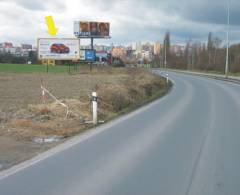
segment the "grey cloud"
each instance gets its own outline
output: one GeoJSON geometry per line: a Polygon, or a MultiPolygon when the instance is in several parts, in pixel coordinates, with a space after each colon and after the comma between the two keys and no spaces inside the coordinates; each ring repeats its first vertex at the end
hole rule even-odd
{"type": "Polygon", "coordinates": [[[111,11],[115,5],[118,1],[114,0],[87,0],[83,2],[85,5],[90,6],[94,6],[103,11],[111,11]]]}
{"type": "MultiPolygon", "coordinates": [[[[169,0],[171,1],[161,2],[160,1],[158,5],[156,5],[159,9],[167,14],[174,14],[178,15],[183,18],[183,19],[188,20],[195,22],[199,22],[217,24],[226,24],[227,16],[227,6],[228,0],[217,0],[219,1],[211,0],[213,1],[205,0],[200,0],[202,1],[196,0],[191,1],[189,0],[183,0],[179,1],[175,0],[169,0]]],[[[234,25],[240,25],[240,16],[239,12],[240,8],[240,2],[237,0],[231,0],[230,4],[231,24],[234,25]]],[[[155,2],[156,4],[156,1],[152,1],[155,2]]]]}
{"type": "MultiPolygon", "coordinates": [[[[71,33],[69,29],[72,29],[71,17],[87,20],[92,20],[96,18],[103,18],[108,21],[112,22],[111,27],[111,34],[112,38],[109,42],[115,41],[120,43],[123,42],[130,42],[142,40],[147,40],[151,41],[162,40],[166,30],[170,30],[173,39],[179,42],[184,41],[190,38],[198,40],[206,40],[208,32],[212,32],[217,36],[225,40],[226,32],[226,22],[227,0],[170,0],[86,0],[74,0],[76,6],[79,6],[79,13],[73,13],[73,17],[70,12],[73,10],[68,10],[67,3],[71,4],[71,1],[63,0],[52,0],[48,1],[36,0],[13,0],[10,2],[14,2],[23,10],[29,11],[34,16],[31,18],[38,18],[39,14],[46,12],[58,13],[59,15],[70,14],[62,18],[61,23],[69,34],[71,33]],[[82,10],[88,10],[82,14],[82,10]],[[90,11],[94,9],[97,13],[90,11]],[[33,11],[39,11],[36,13],[33,11]]],[[[240,0],[231,0],[231,31],[230,36],[232,40],[239,40],[238,35],[240,28],[240,16],[239,12],[240,8],[240,0]]],[[[7,18],[12,21],[16,14],[8,14],[6,11],[4,18],[7,22],[7,18]]],[[[0,0],[2,2],[8,3],[10,1],[4,0],[0,0]]],[[[32,22],[28,24],[34,23],[31,19],[27,19],[32,22]]],[[[21,23],[21,17],[19,17],[19,23],[21,23]]]]}
{"type": "MultiPolygon", "coordinates": [[[[145,8],[145,12],[154,12],[153,17],[156,21],[163,21],[160,15],[156,15],[159,13],[164,13],[167,17],[176,16],[178,19],[178,21],[173,21],[167,19],[166,25],[159,27],[157,23],[155,26],[147,25],[144,31],[150,33],[142,33],[138,31],[143,36],[147,36],[152,32],[163,35],[166,30],[169,29],[174,37],[177,37],[181,40],[185,40],[189,38],[200,40],[206,39],[207,35],[210,31],[214,33],[221,38],[225,40],[226,30],[225,26],[227,21],[227,0],[210,1],[208,0],[173,0],[165,1],[153,0],[151,1],[139,0],[135,1],[135,5],[137,5],[141,8],[136,7],[133,12],[133,17],[142,18],[144,22],[144,20],[142,8],[145,8]]],[[[240,28],[240,16],[239,12],[240,8],[240,2],[237,0],[231,0],[230,9],[230,19],[231,25],[236,29],[231,31],[230,35],[233,40],[239,40],[236,35],[240,28]]],[[[149,23],[151,23],[151,18],[149,18],[149,23]]]]}
{"type": "MultiPolygon", "coordinates": [[[[66,5],[65,5],[64,1],[54,0],[49,1],[39,0],[13,0],[17,5],[22,7],[28,10],[38,11],[42,11],[46,10],[51,9],[54,11],[56,11],[60,9],[61,11],[66,9],[66,5]]],[[[0,0],[3,2],[9,2],[6,0],[0,0]]]]}
{"type": "MultiPolygon", "coordinates": [[[[209,23],[218,24],[226,24],[227,20],[227,2],[226,0],[224,1],[218,1],[217,3],[212,1],[211,2],[207,1],[209,2],[204,1],[200,4],[195,5],[195,6],[190,4],[190,6],[185,9],[182,13],[183,17],[187,19],[191,19],[192,21],[209,23]]],[[[230,6],[231,22],[232,25],[240,25],[240,13],[239,15],[240,3],[237,1],[232,1],[230,6]]]]}
{"type": "Polygon", "coordinates": [[[45,10],[46,8],[46,4],[44,4],[44,1],[39,0],[31,1],[27,0],[23,0],[19,1],[20,0],[15,0],[16,4],[21,5],[19,6],[23,7],[27,9],[34,10],[45,10]]]}

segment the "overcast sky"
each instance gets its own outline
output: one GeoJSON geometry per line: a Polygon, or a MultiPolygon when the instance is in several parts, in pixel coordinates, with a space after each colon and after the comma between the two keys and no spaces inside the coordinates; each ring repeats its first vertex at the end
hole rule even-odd
{"type": "MultiPolygon", "coordinates": [[[[224,40],[226,36],[227,8],[227,0],[50,0],[46,1],[42,0],[0,0],[0,42],[7,41],[11,41],[18,44],[23,43],[30,43],[36,45],[36,41],[38,37],[48,37],[44,16],[52,15],[59,30],[58,37],[73,37],[73,22],[77,20],[104,21],[111,23],[111,39],[98,41],[104,43],[126,44],[139,41],[146,42],[162,41],[166,30],[171,31],[171,38],[173,43],[183,43],[189,39],[202,41],[206,41],[209,30],[210,32],[224,40]]],[[[231,32],[230,37],[232,42],[240,41],[240,0],[231,0],[231,32]]]]}

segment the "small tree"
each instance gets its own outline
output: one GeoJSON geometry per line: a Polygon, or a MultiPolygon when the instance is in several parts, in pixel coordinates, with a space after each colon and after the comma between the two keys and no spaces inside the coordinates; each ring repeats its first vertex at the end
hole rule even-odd
{"type": "Polygon", "coordinates": [[[166,56],[167,62],[171,62],[171,58],[170,47],[170,31],[167,31],[164,38],[164,49],[163,47],[164,55],[164,62],[165,60],[165,56],[166,56]],[[166,51],[166,54],[165,53],[166,51]]]}

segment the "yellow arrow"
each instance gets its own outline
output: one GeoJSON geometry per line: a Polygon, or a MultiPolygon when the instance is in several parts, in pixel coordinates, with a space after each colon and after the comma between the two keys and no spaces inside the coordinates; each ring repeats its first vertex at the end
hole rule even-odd
{"type": "Polygon", "coordinates": [[[55,36],[57,34],[58,30],[55,26],[54,20],[53,20],[52,16],[46,16],[45,19],[46,23],[48,27],[48,32],[51,36],[55,36]]]}

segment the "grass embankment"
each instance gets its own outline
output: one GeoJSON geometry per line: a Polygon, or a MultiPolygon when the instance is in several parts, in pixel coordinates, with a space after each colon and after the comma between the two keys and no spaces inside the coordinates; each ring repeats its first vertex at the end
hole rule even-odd
{"type": "MultiPolygon", "coordinates": [[[[216,71],[212,70],[208,71],[198,70],[193,70],[193,72],[205,73],[210,74],[225,75],[225,72],[221,71],[216,71]]],[[[235,73],[229,72],[229,76],[240,76],[240,73],[238,72],[235,73]]]]}
{"type": "MultiPolygon", "coordinates": [[[[87,72],[86,68],[80,75],[54,75],[50,74],[46,75],[47,84],[53,93],[59,97],[70,109],[70,113],[67,119],[65,119],[66,110],[57,104],[49,98],[47,103],[43,104],[29,104],[22,108],[17,110],[12,110],[7,114],[5,119],[0,117],[0,122],[3,121],[3,127],[0,134],[7,136],[15,137],[20,140],[31,140],[36,137],[46,137],[55,135],[63,137],[70,137],[93,126],[83,122],[91,120],[91,103],[89,97],[91,91],[97,91],[99,98],[99,107],[98,111],[100,120],[107,121],[122,114],[133,110],[149,102],[166,94],[171,89],[171,84],[167,84],[165,79],[150,73],[149,71],[141,69],[123,69],[105,68],[103,69],[95,69],[91,72],[87,72]]],[[[8,77],[2,80],[11,83],[16,88],[21,88],[21,90],[27,90],[23,93],[30,95],[34,93],[34,91],[39,90],[35,85],[36,76],[29,75],[15,74],[14,77],[8,77]],[[26,82],[27,87],[16,86],[16,82],[10,80],[16,77],[24,77],[22,80],[26,82]],[[33,92],[29,94],[31,88],[31,84],[33,92]]],[[[31,97],[29,96],[25,101],[29,101],[31,97]]],[[[16,101],[17,105],[19,101],[17,97],[16,101]]],[[[12,96],[15,94],[9,94],[12,96]]]]}
{"type": "MultiPolygon", "coordinates": [[[[225,75],[225,72],[223,71],[209,70],[201,70],[197,69],[189,70],[175,69],[171,69],[169,70],[184,71],[191,72],[195,73],[193,72],[199,73],[212,74],[221,75],[225,75]]],[[[240,76],[240,73],[238,72],[235,73],[229,72],[229,76],[240,76]]]]}

